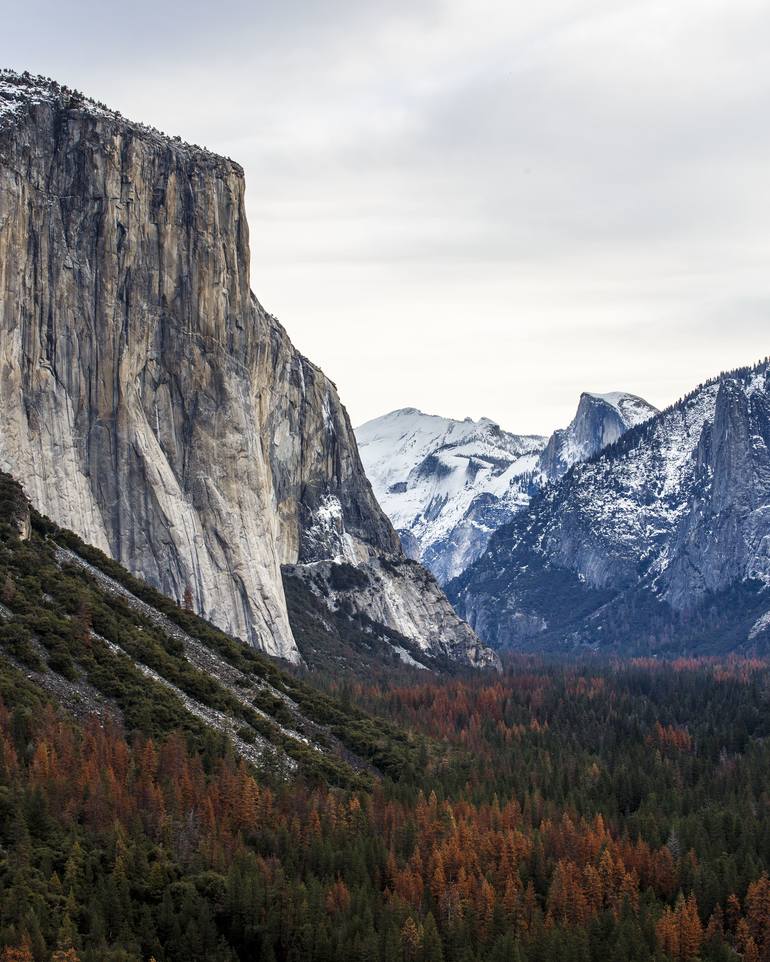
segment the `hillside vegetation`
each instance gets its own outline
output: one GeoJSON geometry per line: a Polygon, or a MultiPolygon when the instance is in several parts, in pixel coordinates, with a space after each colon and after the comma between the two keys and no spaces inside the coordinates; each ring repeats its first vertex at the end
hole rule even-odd
{"type": "Polygon", "coordinates": [[[416,670],[396,683],[325,680],[326,693],[288,674],[153,591],[111,561],[30,511],[17,485],[0,475],[0,944],[2,962],[184,962],[380,960],[386,962],[635,962],[758,960],[770,958],[770,668],[762,661],[746,659],[567,663],[518,658],[501,675],[448,677],[416,670]]]}

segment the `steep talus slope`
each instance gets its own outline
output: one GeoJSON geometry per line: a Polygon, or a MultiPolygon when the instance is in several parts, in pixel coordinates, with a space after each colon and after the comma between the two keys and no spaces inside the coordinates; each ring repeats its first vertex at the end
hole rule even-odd
{"type": "Polygon", "coordinates": [[[483,639],[494,644],[611,645],[635,649],[727,649],[761,641],[763,616],[770,608],[770,387],[767,363],[716,378],[653,419],[633,430],[587,463],[576,465],[558,484],[547,487],[533,503],[527,516],[519,518],[493,536],[486,554],[449,588],[449,595],[483,639]]]}
{"type": "Polygon", "coordinates": [[[446,669],[453,663],[468,664],[478,668],[501,668],[498,656],[479,642],[473,631],[457,616],[431,573],[411,559],[379,558],[370,562],[364,573],[360,568],[327,562],[284,568],[285,578],[314,596],[334,615],[341,615],[378,643],[377,648],[388,647],[405,663],[419,668],[446,669]]]}
{"type": "Polygon", "coordinates": [[[189,590],[195,609],[222,627],[270,653],[296,661],[299,656],[286,611],[280,565],[340,558],[360,565],[381,554],[400,554],[399,540],[375,500],[361,466],[349,420],[330,381],[294,349],[281,325],[259,305],[250,290],[248,229],[245,217],[243,172],[237,164],[134,123],[54,83],[7,73],[0,74],[0,466],[21,480],[36,507],[178,600],[189,590]]]}
{"type": "Polygon", "coordinates": [[[429,567],[442,585],[461,574],[485,549],[492,533],[528,505],[531,495],[551,481],[560,478],[575,462],[585,460],[618,438],[627,430],[656,413],[656,409],[635,395],[618,392],[608,395],[582,394],[573,422],[547,439],[534,435],[511,434],[489,419],[458,421],[425,414],[410,407],[373,420],[355,429],[362,460],[379,502],[398,531],[407,554],[429,567]]]}
{"type": "Polygon", "coordinates": [[[201,752],[232,750],[261,772],[284,779],[294,775],[364,789],[383,773],[397,777],[414,767],[412,740],[380,719],[375,722],[362,711],[336,701],[194,614],[180,607],[99,551],[31,509],[17,482],[0,471],[0,699],[36,704],[53,703],[58,709],[85,720],[93,715],[125,732],[160,739],[179,731],[201,752]]]}

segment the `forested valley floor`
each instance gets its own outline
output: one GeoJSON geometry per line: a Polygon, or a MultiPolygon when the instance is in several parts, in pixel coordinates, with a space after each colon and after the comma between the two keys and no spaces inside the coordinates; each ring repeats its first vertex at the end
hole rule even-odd
{"type": "Polygon", "coordinates": [[[387,962],[555,962],[559,960],[770,959],[770,668],[753,660],[568,664],[520,659],[510,661],[503,676],[428,681],[400,687],[346,685],[337,696],[415,734],[405,750],[413,762],[360,790],[331,787],[318,778],[273,776],[252,770],[220,744],[201,752],[188,733],[152,738],[92,719],[75,723],[6,681],[0,718],[0,871],[4,960],[297,960],[383,960],[387,962]]]}
{"type": "Polygon", "coordinates": [[[364,683],[349,676],[287,673],[133,577],[113,561],[30,510],[19,486],[0,472],[0,962],[557,962],[770,961],[770,663],[750,658],[604,661],[509,656],[502,672],[450,675],[412,668],[390,676],[381,668],[364,683]]]}

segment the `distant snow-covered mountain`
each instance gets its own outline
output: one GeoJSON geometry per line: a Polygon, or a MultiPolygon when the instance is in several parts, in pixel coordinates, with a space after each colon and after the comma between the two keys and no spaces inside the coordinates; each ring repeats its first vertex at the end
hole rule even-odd
{"type": "Polygon", "coordinates": [[[511,434],[489,419],[457,421],[404,408],[368,422],[355,430],[360,454],[377,499],[399,533],[406,553],[428,566],[442,583],[457,575],[482,552],[492,531],[528,502],[530,481],[547,440],[542,437],[511,434]]]}
{"type": "Polygon", "coordinates": [[[657,413],[657,409],[640,397],[624,392],[600,394],[586,392],[581,394],[576,415],[566,429],[554,432],[541,456],[538,467],[541,473],[541,482],[548,482],[559,478],[575,464],[586,460],[610,444],[616,441],[629,429],[647,420],[657,413]]]}
{"type": "Polygon", "coordinates": [[[400,409],[361,425],[355,432],[362,461],[379,502],[398,531],[407,554],[426,565],[443,584],[460,574],[483,553],[492,534],[528,504],[534,491],[563,475],[575,462],[584,460],[621,436],[625,431],[656,413],[656,409],[634,395],[618,392],[606,395],[582,394],[575,417],[567,428],[555,432],[550,438],[507,432],[488,418],[460,421],[423,413],[413,408],[400,409]]]}
{"type": "Polygon", "coordinates": [[[485,642],[494,646],[603,647],[629,652],[712,653],[744,648],[770,650],[770,366],[767,362],[715,378],[580,465],[535,497],[528,510],[494,533],[484,554],[447,588],[448,596],[485,642]]]}

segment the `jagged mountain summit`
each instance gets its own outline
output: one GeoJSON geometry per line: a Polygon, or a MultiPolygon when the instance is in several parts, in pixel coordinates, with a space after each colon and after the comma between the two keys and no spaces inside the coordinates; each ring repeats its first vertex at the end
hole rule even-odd
{"type": "Polygon", "coordinates": [[[498,646],[570,647],[584,645],[634,651],[676,653],[766,649],[770,639],[770,373],[767,362],[721,376],[703,385],[676,404],[631,431],[587,462],[575,465],[559,483],[547,487],[532,501],[529,511],[495,533],[484,555],[448,587],[448,594],[484,640],[498,646]]]}
{"type": "MultiPolygon", "coordinates": [[[[283,328],[251,293],[243,171],[236,163],[136,123],[53,82],[5,71],[0,76],[0,467],[21,480],[35,507],[179,601],[187,594],[197,611],[226,630],[275,656],[300,660],[286,608],[281,566],[337,560],[363,569],[382,558],[402,559],[398,538],[377,503],[362,468],[351,426],[331,381],[295,349],[283,328]]],[[[399,579],[394,579],[382,617],[410,627],[412,641],[419,649],[474,661],[484,652],[467,626],[453,616],[443,595],[422,611],[413,604],[406,620],[399,579]],[[445,604],[448,618],[440,627],[432,620],[434,605],[445,604]]]]}
{"type": "Polygon", "coordinates": [[[510,433],[488,418],[459,421],[423,413],[413,408],[404,408],[368,422],[355,429],[361,458],[379,502],[398,531],[407,554],[427,566],[443,585],[460,574],[484,552],[491,534],[527,506],[533,493],[551,481],[559,478],[576,462],[587,458],[657,411],[647,402],[631,394],[618,392],[606,395],[582,394],[573,422],[550,437],[510,433]]]}

